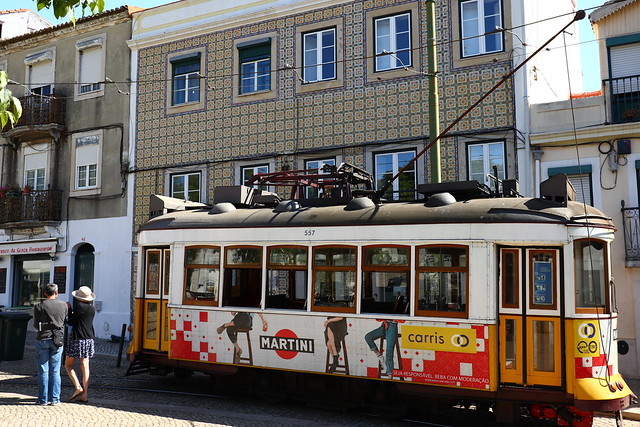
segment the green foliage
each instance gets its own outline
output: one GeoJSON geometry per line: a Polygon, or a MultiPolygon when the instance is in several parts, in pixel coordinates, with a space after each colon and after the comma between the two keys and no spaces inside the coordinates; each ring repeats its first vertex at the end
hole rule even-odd
{"type": "Polygon", "coordinates": [[[20,102],[17,98],[13,97],[11,91],[6,88],[9,79],[6,71],[0,71],[0,123],[1,125],[0,129],[4,129],[6,124],[10,122],[13,127],[22,114],[22,107],[20,102]]]}
{"type": "Polygon", "coordinates": [[[80,9],[82,16],[86,14],[93,14],[101,12],[104,10],[104,0],[37,0],[37,7],[38,11],[46,8],[48,9],[52,9],[55,17],[58,18],[63,18],[68,16],[70,20],[75,24],[76,20],[75,11],[76,7],[80,9]]]}

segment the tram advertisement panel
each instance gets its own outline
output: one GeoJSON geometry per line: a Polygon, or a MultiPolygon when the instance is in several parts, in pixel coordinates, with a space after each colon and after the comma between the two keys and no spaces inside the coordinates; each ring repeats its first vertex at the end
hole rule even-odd
{"type": "Polygon", "coordinates": [[[378,378],[479,389],[490,389],[489,339],[489,326],[387,319],[369,319],[334,316],[326,317],[263,313],[208,311],[195,309],[171,308],[171,332],[170,357],[174,359],[242,365],[373,378],[378,378]]]}

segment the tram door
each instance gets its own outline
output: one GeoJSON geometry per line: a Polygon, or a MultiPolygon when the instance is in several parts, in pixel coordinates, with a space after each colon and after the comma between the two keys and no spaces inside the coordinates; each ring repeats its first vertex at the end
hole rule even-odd
{"type": "Polygon", "coordinates": [[[563,322],[561,318],[560,251],[554,248],[500,248],[499,335],[500,382],[504,384],[562,386],[562,351],[561,342],[563,322]]]}
{"type": "Polygon", "coordinates": [[[144,349],[159,351],[168,351],[169,347],[169,315],[167,306],[169,291],[169,282],[170,250],[165,248],[152,248],[145,251],[144,276],[144,296],[142,304],[143,314],[143,340],[142,345],[144,349]]]}

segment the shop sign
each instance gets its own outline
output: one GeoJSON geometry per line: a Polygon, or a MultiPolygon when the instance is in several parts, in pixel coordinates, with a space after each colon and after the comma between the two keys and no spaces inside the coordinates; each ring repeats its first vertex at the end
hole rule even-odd
{"type": "Polygon", "coordinates": [[[0,255],[26,255],[31,254],[54,253],[56,252],[57,240],[40,241],[31,241],[9,242],[0,244],[0,255]]]}

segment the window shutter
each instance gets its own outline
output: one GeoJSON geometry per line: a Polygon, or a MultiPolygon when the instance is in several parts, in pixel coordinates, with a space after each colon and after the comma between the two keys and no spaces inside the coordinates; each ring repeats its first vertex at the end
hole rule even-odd
{"type": "Polygon", "coordinates": [[[35,154],[26,155],[24,160],[25,164],[25,170],[44,169],[46,168],[46,159],[47,157],[45,153],[35,154]]]}
{"type": "Polygon", "coordinates": [[[591,194],[591,174],[582,174],[580,175],[568,175],[568,178],[571,183],[576,191],[576,198],[578,202],[584,203],[588,205],[592,205],[591,194]]]}
{"type": "Polygon", "coordinates": [[[29,84],[30,88],[35,88],[50,85],[53,80],[53,61],[41,61],[35,63],[30,66],[31,67],[29,75],[29,84]]]}
{"type": "Polygon", "coordinates": [[[632,43],[624,45],[614,46],[609,48],[611,72],[611,78],[617,78],[640,75],[640,43],[632,43]]]}
{"type": "Polygon", "coordinates": [[[79,84],[85,84],[96,83],[100,81],[102,75],[101,71],[102,67],[102,49],[98,47],[82,50],[80,56],[80,67],[79,84]]]}

